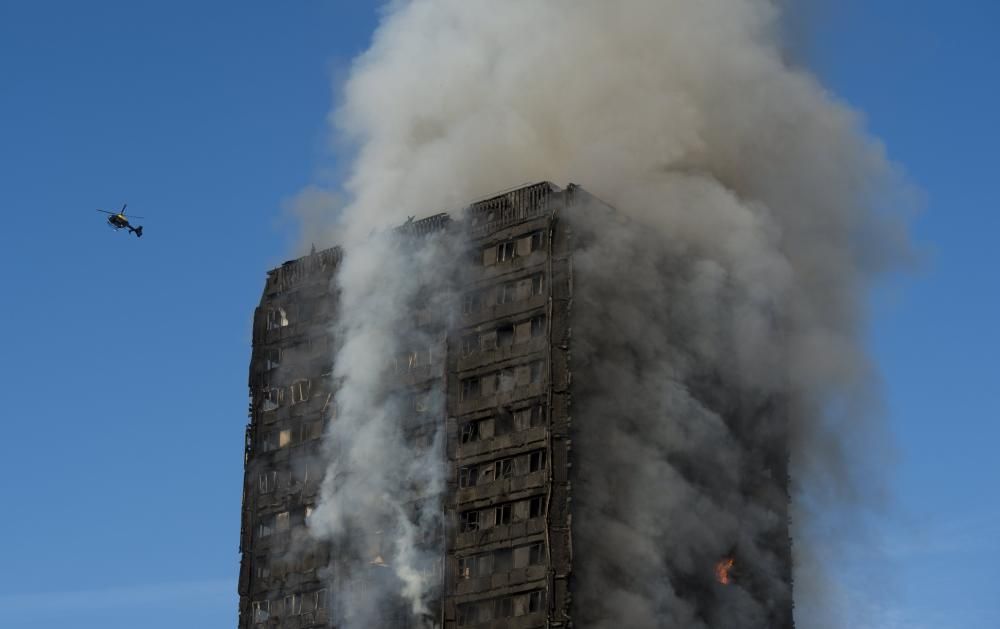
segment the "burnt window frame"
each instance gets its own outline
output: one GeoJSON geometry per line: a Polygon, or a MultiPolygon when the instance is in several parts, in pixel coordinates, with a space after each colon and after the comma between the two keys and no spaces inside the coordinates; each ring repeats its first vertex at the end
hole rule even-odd
{"type": "Polygon", "coordinates": [[[481,396],[481,376],[471,376],[461,380],[460,401],[467,401],[477,399],[481,396]]]}
{"type": "Polygon", "coordinates": [[[516,258],[516,241],[512,240],[507,240],[496,244],[496,261],[498,264],[512,261],[516,258]]]}
{"type": "Polygon", "coordinates": [[[474,509],[471,510],[460,512],[460,517],[459,528],[460,532],[471,532],[481,530],[481,515],[479,510],[474,509]]]}
{"type": "Polygon", "coordinates": [[[528,457],[528,474],[545,470],[547,465],[547,451],[543,449],[531,452],[528,457]]]}
{"type": "Polygon", "coordinates": [[[465,444],[479,441],[481,437],[481,420],[472,420],[462,423],[460,435],[460,443],[465,444]]]}
{"type": "Polygon", "coordinates": [[[513,511],[511,503],[503,503],[494,507],[494,522],[493,526],[509,525],[512,521],[512,513],[513,511]]]}
{"type": "Polygon", "coordinates": [[[531,283],[530,296],[540,296],[544,295],[545,289],[545,273],[537,273],[531,276],[531,283]]]}
{"type": "Polygon", "coordinates": [[[528,519],[532,519],[538,517],[543,517],[545,514],[545,506],[543,496],[538,495],[528,499],[528,519]]]}

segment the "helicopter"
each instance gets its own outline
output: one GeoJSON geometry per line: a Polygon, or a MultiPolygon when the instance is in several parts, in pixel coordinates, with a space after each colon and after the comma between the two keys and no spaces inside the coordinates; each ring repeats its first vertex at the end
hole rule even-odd
{"type": "MultiPolygon", "coordinates": [[[[142,226],[137,226],[133,227],[129,222],[125,214],[127,203],[122,206],[121,210],[117,213],[98,209],[97,211],[108,214],[107,221],[108,225],[117,231],[124,228],[128,229],[130,233],[134,233],[138,237],[142,237],[142,226]]],[[[143,217],[137,216],[132,216],[133,219],[143,217]]]]}

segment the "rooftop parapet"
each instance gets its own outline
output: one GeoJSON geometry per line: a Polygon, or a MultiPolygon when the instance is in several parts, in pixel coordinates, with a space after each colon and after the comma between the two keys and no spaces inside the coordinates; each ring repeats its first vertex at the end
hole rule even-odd
{"type": "Polygon", "coordinates": [[[332,247],[318,252],[314,251],[308,255],[297,259],[286,261],[279,267],[268,271],[265,286],[265,296],[272,295],[289,290],[308,278],[321,274],[329,274],[339,265],[343,253],[341,247],[332,247]]]}

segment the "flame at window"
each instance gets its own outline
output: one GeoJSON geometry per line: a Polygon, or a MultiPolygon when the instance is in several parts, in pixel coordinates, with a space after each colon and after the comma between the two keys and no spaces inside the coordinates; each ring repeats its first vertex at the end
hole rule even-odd
{"type": "Polygon", "coordinates": [[[715,569],[716,580],[721,584],[728,585],[731,580],[731,571],[734,565],[735,561],[733,558],[725,558],[717,563],[715,569]]]}

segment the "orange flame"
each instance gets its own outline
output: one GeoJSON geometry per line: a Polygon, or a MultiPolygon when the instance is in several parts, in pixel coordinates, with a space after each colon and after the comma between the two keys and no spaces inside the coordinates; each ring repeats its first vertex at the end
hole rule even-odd
{"type": "Polygon", "coordinates": [[[735,562],[733,558],[726,558],[717,563],[715,570],[716,579],[721,584],[729,584],[731,579],[730,572],[733,567],[735,562]]]}

